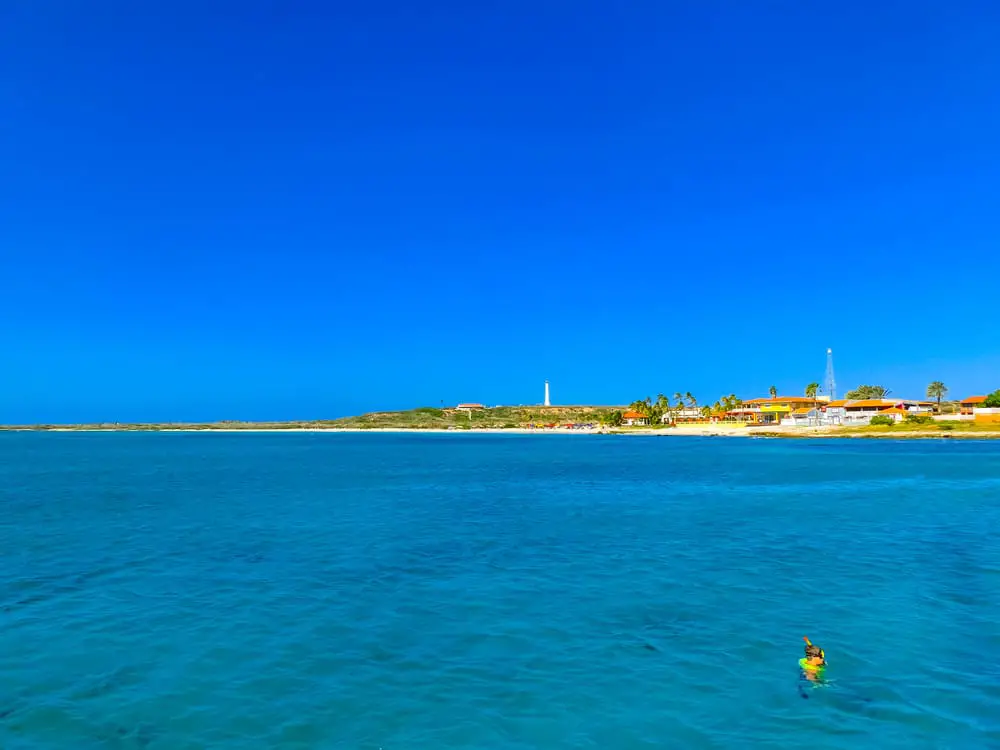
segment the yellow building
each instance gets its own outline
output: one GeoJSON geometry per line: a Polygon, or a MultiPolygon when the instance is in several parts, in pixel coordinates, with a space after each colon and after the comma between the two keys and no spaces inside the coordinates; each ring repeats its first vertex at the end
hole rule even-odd
{"type": "Polygon", "coordinates": [[[727,417],[732,421],[740,421],[752,424],[779,424],[783,418],[790,416],[796,409],[812,409],[823,403],[817,399],[806,397],[780,397],[772,398],[761,398],[745,401],[742,406],[727,412],[727,417]]]}

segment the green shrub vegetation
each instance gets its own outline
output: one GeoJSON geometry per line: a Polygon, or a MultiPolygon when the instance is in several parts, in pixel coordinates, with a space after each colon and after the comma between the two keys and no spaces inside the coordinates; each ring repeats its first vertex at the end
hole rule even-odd
{"type": "Polygon", "coordinates": [[[337,428],[378,429],[414,428],[419,429],[511,429],[531,426],[542,427],[550,425],[563,426],[567,424],[621,424],[621,412],[615,409],[598,407],[563,407],[519,406],[486,408],[468,412],[450,408],[436,408],[424,407],[408,411],[390,412],[377,412],[335,420],[328,425],[337,428]]]}
{"type": "Polygon", "coordinates": [[[880,399],[884,398],[891,392],[883,386],[877,385],[861,385],[855,389],[846,393],[844,397],[851,400],[880,399]]]}

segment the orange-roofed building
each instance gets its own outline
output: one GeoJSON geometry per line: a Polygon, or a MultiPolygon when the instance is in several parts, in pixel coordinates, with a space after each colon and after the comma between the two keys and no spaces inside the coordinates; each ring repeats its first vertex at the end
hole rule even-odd
{"type": "Polygon", "coordinates": [[[850,409],[890,408],[900,403],[900,401],[891,399],[858,399],[849,401],[845,406],[850,409]]]}
{"type": "Polygon", "coordinates": [[[871,418],[901,404],[898,400],[882,399],[859,399],[849,401],[845,404],[843,424],[854,425],[862,425],[870,423],[871,418]]]}
{"type": "Polygon", "coordinates": [[[822,420],[824,425],[834,426],[843,425],[846,421],[846,407],[849,402],[848,399],[832,400],[822,407],[823,412],[823,416],[822,420]]]}
{"type": "Polygon", "coordinates": [[[822,424],[822,411],[816,407],[803,406],[793,410],[790,415],[782,419],[782,425],[803,426],[818,426],[822,424]]]}
{"type": "Polygon", "coordinates": [[[818,399],[806,397],[795,396],[787,397],[782,395],[777,397],[773,397],[751,399],[744,402],[744,405],[758,405],[762,406],[769,405],[777,405],[801,407],[806,405],[811,406],[821,402],[818,399]]]}
{"type": "Polygon", "coordinates": [[[873,416],[885,414],[899,421],[911,414],[930,416],[933,411],[933,403],[908,399],[859,399],[855,400],[841,399],[822,404],[822,424],[831,426],[844,425],[861,425],[868,424],[873,416]]]}
{"type": "Polygon", "coordinates": [[[775,424],[790,416],[794,410],[802,408],[813,409],[817,408],[822,402],[816,399],[807,397],[784,397],[780,396],[771,398],[756,398],[743,402],[742,406],[727,413],[728,416],[736,421],[741,421],[753,424],[775,424]]]}
{"type": "Polygon", "coordinates": [[[649,425],[649,417],[643,414],[635,411],[630,410],[625,412],[622,416],[624,424],[630,426],[649,425]]]}
{"type": "Polygon", "coordinates": [[[928,416],[932,414],[931,402],[925,402],[907,399],[863,399],[849,401],[843,406],[844,418],[842,423],[856,425],[869,423],[872,417],[881,414],[891,416],[900,422],[907,414],[928,416]]]}
{"type": "Polygon", "coordinates": [[[982,405],[986,401],[986,396],[973,396],[960,401],[960,414],[970,416],[974,414],[973,409],[982,405]]]}
{"type": "Polygon", "coordinates": [[[910,413],[907,409],[894,406],[887,409],[884,409],[878,413],[882,416],[887,416],[892,418],[896,422],[900,422],[910,413]]]}

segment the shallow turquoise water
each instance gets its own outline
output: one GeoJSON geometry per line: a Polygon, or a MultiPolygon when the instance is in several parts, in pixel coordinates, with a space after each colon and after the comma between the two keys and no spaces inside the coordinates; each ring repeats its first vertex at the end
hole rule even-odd
{"type": "Polygon", "coordinates": [[[960,441],[889,442],[556,436],[253,434],[2,434],[0,443],[0,748],[61,748],[638,748],[793,747],[966,748],[1000,746],[1000,445],[960,441]],[[831,664],[826,688],[800,687],[797,668],[805,634],[825,648],[831,664]]]}

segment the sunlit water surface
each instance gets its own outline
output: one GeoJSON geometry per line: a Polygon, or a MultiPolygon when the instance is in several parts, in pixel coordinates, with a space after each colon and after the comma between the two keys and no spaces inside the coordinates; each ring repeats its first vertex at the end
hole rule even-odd
{"type": "Polygon", "coordinates": [[[958,441],[806,441],[657,437],[305,434],[27,434],[0,434],[0,747],[9,750],[116,748],[675,748],[802,747],[957,748],[1000,747],[1000,444],[958,441]],[[825,647],[830,663],[824,688],[800,683],[797,665],[804,634],[825,647]]]}

